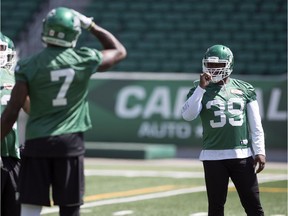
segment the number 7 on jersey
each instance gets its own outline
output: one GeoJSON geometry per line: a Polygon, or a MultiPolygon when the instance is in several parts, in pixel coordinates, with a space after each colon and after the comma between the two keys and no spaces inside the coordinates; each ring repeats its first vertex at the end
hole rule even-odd
{"type": "Polygon", "coordinates": [[[54,70],[50,72],[51,77],[51,81],[59,81],[60,79],[60,77],[65,77],[64,80],[63,84],[62,84],[58,93],[56,97],[52,102],[53,106],[63,106],[67,105],[67,101],[66,96],[68,90],[74,78],[75,72],[73,69],[69,68],[68,69],[54,70]]]}

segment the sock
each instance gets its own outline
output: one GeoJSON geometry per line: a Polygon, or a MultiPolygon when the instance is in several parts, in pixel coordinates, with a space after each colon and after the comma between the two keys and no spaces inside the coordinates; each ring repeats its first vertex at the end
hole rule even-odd
{"type": "Polygon", "coordinates": [[[25,204],[21,204],[21,216],[40,216],[41,210],[42,210],[42,206],[34,205],[25,204]]]}

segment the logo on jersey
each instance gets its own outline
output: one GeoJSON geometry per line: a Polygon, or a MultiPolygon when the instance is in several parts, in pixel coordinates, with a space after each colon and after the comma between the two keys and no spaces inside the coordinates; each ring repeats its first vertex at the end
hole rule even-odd
{"type": "Polygon", "coordinates": [[[238,89],[231,89],[231,93],[234,94],[239,95],[243,95],[243,91],[242,91],[238,89]]]}
{"type": "Polygon", "coordinates": [[[249,140],[245,139],[240,141],[240,145],[247,145],[248,143],[248,141],[249,140]]]}

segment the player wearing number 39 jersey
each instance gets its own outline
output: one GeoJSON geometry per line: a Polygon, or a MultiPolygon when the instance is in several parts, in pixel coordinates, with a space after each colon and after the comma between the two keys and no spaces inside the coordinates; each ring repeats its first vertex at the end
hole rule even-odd
{"type": "MultiPolygon", "coordinates": [[[[202,99],[202,108],[200,115],[203,125],[203,149],[207,150],[226,150],[233,149],[237,155],[238,154],[245,156],[252,156],[251,148],[251,144],[248,129],[248,125],[246,108],[248,103],[256,100],[256,95],[253,87],[249,84],[240,80],[230,78],[228,83],[223,86],[213,83],[212,83],[206,87],[206,91],[202,99]],[[236,152],[238,148],[240,152],[236,152]]],[[[197,87],[193,87],[189,92],[188,97],[192,95],[197,87]]],[[[226,159],[222,151],[221,152],[218,159],[226,159]]],[[[200,159],[209,159],[209,155],[208,157],[203,153],[200,159]]],[[[231,151],[231,155],[227,152],[227,158],[234,156],[231,151]]],[[[214,154],[213,160],[218,156],[214,154]]],[[[198,86],[197,81],[194,85],[198,86]]]]}
{"type": "Polygon", "coordinates": [[[203,147],[199,158],[203,162],[208,199],[209,206],[207,211],[209,216],[224,216],[224,206],[226,201],[229,178],[232,180],[236,188],[245,211],[248,216],[263,216],[264,214],[260,201],[258,183],[256,173],[260,172],[264,169],[265,159],[264,134],[255,91],[252,85],[241,80],[230,78],[230,74],[233,72],[234,58],[232,52],[228,47],[221,45],[215,45],[207,49],[202,61],[203,72],[200,76],[200,80],[194,82],[194,86],[187,95],[187,100],[183,106],[182,111],[182,116],[185,120],[190,121],[200,116],[203,128],[203,147]],[[255,173],[255,168],[258,164],[258,167],[255,173]]]}
{"type": "Polygon", "coordinates": [[[6,109],[1,116],[1,139],[8,134],[17,118],[19,110],[26,96],[30,96],[31,106],[26,128],[25,146],[22,155],[22,164],[20,172],[19,189],[19,198],[21,205],[21,216],[39,216],[42,206],[50,206],[51,202],[59,206],[60,216],[79,216],[84,194],[84,155],[85,151],[83,133],[91,127],[87,98],[89,81],[92,74],[104,71],[113,66],[126,57],[126,49],[114,35],[99,26],[90,18],[72,9],[61,7],[50,10],[43,22],[43,29],[41,38],[46,46],[42,51],[18,62],[15,71],[16,83],[12,91],[11,98],[6,109]],[[81,35],[82,29],[89,31],[100,43],[104,48],[100,50],[86,47],[76,48],[77,38],[81,35]],[[54,200],[50,200],[51,193],[54,200]]]}

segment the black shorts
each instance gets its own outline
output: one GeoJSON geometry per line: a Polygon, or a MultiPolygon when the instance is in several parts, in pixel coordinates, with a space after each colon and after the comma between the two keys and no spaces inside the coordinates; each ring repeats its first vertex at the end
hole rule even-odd
{"type": "Polygon", "coordinates": [[[84,155],[72,157],[32,157],[22,156],[21,165],[19,187],[20,197],[19,199],[21,204],[28,204],[46,206],[50,206],[51,204],[50,194],[52,197],[54,205],[65,206],[75,206],[83,204],[84,188],[84,155]]]}
{"type": "Polygon", "coordinates": [[[83,133],[81,132],[75,132],[77,133],[73,133],[51,136],[32,139],[26,140],[25,143],[24,147],[22,151],[21,156],[34,157],[57,157],[76,156],[83,155],[85,152],[83,133]]]}
{"type": "Polygon", "coordinates": [[[4,216],[16,216],[20,215],[20,204],[18,203],[16,190],[18,181],[20,166],[20,160],[16,158],[12,157],[2,157],[3,167],[1,167],[1,215],[4,216]]]}

